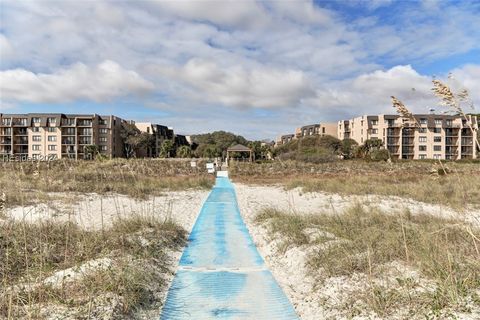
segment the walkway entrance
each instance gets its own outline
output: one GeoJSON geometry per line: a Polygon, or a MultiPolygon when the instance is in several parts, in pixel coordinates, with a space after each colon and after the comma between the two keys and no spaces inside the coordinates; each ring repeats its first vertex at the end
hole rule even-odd
{"type": "Polygon", "coordinates": [[[239,212],[234,188],[227,177],[218,177],[215,186],[206,201],[194,226],[189,238],[189,244],[185,249],[181,258],[179,267],[168,293],[166,302],[160,320],[223,319],[254,319],[297,320],[298,318],[292,306],[270,272],[266,267],[251,238],[239,212]]]}

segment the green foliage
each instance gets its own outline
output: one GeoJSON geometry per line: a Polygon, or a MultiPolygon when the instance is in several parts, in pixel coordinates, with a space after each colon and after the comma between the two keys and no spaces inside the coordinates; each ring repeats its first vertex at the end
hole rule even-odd
{"type": "Polygon", "coordinates": [[[383,141],[379,139],[375,138],[373,139],[369,139],[364,142],[364,144],[356,148],[355,153],[355,157],[376,161],[387,160],[391,157],[387,149],[382,149],[383,145],[383,141]]]}
{"type": "Polygon", "coordinates": [[[388,150],[386,149],[380,149],[376,150],[372,150],[369,155],[369,159],[373,161],[386,161],[390,158],[390,154],[388,150]]]}
{"type": "Polygon", "coordinates": [[[198,157],[205,157],[209,158],[218,157],[226,154],[226,150],[230,147],[237,144],[247,145],[248,141],[244,137],[236,135],[235,134],[223,131],[216,131],[216,132],[204,134],[197,135],[193,135],[192,138],[193,143],[197,145],[195,149],[195,155],[198,157]]]}
{"type": "Polygon", "coordinates": [[[124,147],[124,153],[127,158],[136,157],[139,150],[146,150],[154,147],[155,142],[155,138],[150,134],[146,133],[142,133],[134,124],[128,123],[123,123],[122,125],[121,136],[123,141],[124,147]]]}
{"type": "Polygon", "coordinates": [[[175,146],[173,141],[171,140],[166,140],[162,142],[160,153],[160,157],[166,158],[173,157],[175,154],[175,146]]]}
{"type": "Polygon", "coordinates": [[[96,145],[92,144],[90,145],[86,145],[84,148],[85,159],[88,160],[92,160],[96,158],[99,153],[99,147],[96,145]]]}
{"type": "Polygon", "coordinates": [[[185,146],[181,146],[178,148],[176,153],[177,157],[184,158],[190,158],[192,154],[192,150],[191,150],[190,146],[189,146],[183,145],[185,146]]]}
{"type": "Polygon", "coordinates": [[[292,141],[275,149],[275,155],[282,160],[295,160],[312,163],[318,163],[335,161],[342,145],[340,140],[332,136],[311,136],[298,139],[292,141]]]}
{"type": "Polygon", "coordinates": [[[341,147],[340,149],[344,159],[350,159],[354,157],[354,152],[357,147],[358,147],[358,143],[353,139],[344,139],[341,143],[341,147]]]}

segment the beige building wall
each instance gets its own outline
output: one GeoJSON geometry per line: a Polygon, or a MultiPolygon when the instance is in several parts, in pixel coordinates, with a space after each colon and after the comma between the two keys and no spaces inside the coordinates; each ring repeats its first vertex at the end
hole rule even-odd
{"type": "Polygon", "coordinates": [[[339,138],[338,137],[337,123],[321,123],[320,126],[319,130],[319,134],[323,136],[324,135],[328,135],[339,138]]]}
{"type": "Polygon", "coordinates": [[[123,120],[114,116],[84,115],[46,114],[0,114],[0,155],[6,155],[33,158],[47,159],[64,158],[81,159],[85,157],[85,147],[89,145],[98,145],[100,154],[110,157],[121,157],[123,153],[123,143],[121,137],[121,131],[123,120]]]}
{"type": "Polygon", "coordinates": [[[340,121],[337,125],[339,139],[353,138],[357,143],[362,144],[368,139],[381,139],[393,157],[401,159],[447,159],[451,160],[473,158],[478,158],[474,137],[478,131],[478,116],[467,116],[466,120],[460,116],[425,114],[414,115],[416,121],[412,122],[397,115],[360,116],[349,120],[340,121]],[[471,123],[474,130],[473,135],[467,123],[471,123]]]}

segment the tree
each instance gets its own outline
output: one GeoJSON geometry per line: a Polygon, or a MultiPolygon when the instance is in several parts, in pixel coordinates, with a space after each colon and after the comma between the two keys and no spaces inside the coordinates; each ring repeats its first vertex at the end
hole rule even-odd
{"type": "Polygon", "coordinates": [[[357,147],[358,147],[358,143],[353,139],[347,138],[348,139],[344,139],[341,144],[340,151],[344,159],[350,159],[354,157],[354,152],[357,147]]]}
{"type": "Polygon", "coordinates": [[[145,150],[147,152],[155,147],[155,140],[154,136],[150,134],[145,132],[141,132],[133,123],[122,123],[121,137],[124,145],[124,153],[127,158],[136,157],[138,152],[141,150],[145,150]]]}
{"type": "Polygon", "coordinates": [[[161,146],[160,155],[160,156],[164,158],[168,158],[174,156],[175,146],[173,141],[171,140],[166,140],[164,141],[163,142],[161,146]]]}
{"type": "Polygon", "coordinates": [[[225,154],[227,149],[232,146],[238,144],[247,145],[248,141],[244,137],[236,135],[232,133],[223,131],[216,131],[211,133],[196,135],[192,136],[193,147],[196,156],[201,157],[207,156],[203,153],[207,149],[209,149],[209,155],[215,154],[213,157],[221,156],[225,154]]]}
{"type": "Polygon", "coordinates": [[[135,156],[135,152],[134,148],[132,144],[132,137],[133,137],[140,134],[141,133],[139,129],[132,123],[122,123],[122,126],[120,136],[121,136],[124,148],[124,154],[126,158],[130,158],[135,156]]]}
{"type": "Polygon", "coordinates": [[[90,160],[94,160],[97,156],[99,153],[99,148],[97,145],[91,144],[92,145],[88,145],[84,146],[84,159],[90,160]]]}
{"type": "Polygon", "coordinates": [[[184,158],[190,158],[192,153],[192,151],[190,147],[185,145],[179,147],[176,153],[177,155],[177,157],[184,158]]]}

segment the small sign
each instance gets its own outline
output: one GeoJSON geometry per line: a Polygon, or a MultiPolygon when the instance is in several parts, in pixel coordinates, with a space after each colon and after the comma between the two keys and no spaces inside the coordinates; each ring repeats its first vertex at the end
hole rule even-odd
{"type": "Polygon", "coordinates": [[[214,170],[214,164],[212,163],[207,163],[206,166],[207,169],[211,169],[214,170]]]}
{"type": "Polygon", "coordinates": [[[215,169],[211,168],[208,168],[207,172],[212,174],[215,173],[215,169]]]}
{"type": "Polygon", "coordinates": [[[197,165],[196,161],[191,161],[190,164],[192,168],[198,167],[197,166],[197,165]]]}

